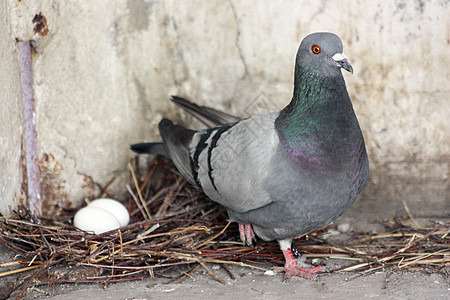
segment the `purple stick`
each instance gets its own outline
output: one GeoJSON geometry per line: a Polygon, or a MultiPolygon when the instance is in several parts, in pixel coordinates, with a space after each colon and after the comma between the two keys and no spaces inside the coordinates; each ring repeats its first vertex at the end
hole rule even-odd
{"type": "Polygon", "coordinates": [[[27,168],[28,194],[29,208],[34,215],[42,215],[42,205],[40,181],[40,173],[38,159],[36,124],[34,108],[34,99],[32,66],[31,45],[29,40],[25,42],[19,42],[19,55],[21,72],[23,111],[24,120],[25,140],[26,162],[27,168]]]}

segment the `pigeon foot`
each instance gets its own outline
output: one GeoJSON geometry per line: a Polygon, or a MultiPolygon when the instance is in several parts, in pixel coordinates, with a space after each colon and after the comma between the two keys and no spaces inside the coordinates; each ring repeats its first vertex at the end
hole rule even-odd
{"type": "Polygon", "coordinates": [[[239,229],[240,237],[243,242],[244,245],[252,246],[253,242],[253,241],[255,238],[255,234],[253,230],[252,225],[249,223],[244,224],[240,223],[239,224],[239,229]]]}
{"type": "Polygon", "coordinates": [[[297,276],[310,279],[317,279],[320,277],[315,273],[325,271],[325,267],[321,266],[313,267],[309,265],[305,264],[308,267],[300,267],[297,263],[290,248],[286,249],[287,250],[282,250],[285,258],[286,262],[284,267],[274,267],[272,271],[279,272],[285,272],[284,282],[288,282],[292,276],[297,276]]]}

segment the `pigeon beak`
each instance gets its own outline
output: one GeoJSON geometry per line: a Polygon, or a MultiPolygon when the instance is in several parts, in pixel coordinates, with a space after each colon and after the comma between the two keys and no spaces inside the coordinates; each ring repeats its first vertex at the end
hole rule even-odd
{"type": "Polygon", "coordinates": [[[351,65],[348,61],[346,56],[343,54],[341,53],[337,53],[333,55],[332,59],[336,62],[339,67],[344,69],[353,74],[353,69],[351,65]]]}

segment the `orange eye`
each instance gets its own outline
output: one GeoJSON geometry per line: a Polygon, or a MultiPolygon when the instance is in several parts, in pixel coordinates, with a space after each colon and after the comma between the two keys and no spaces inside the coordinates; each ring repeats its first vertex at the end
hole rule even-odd
{"type": "Polygon", "coordinates": [[[312,52],[315,54],[319,54],[321,51],[320,47],[316,45],[313,45],[312,48],[312,52]]]}

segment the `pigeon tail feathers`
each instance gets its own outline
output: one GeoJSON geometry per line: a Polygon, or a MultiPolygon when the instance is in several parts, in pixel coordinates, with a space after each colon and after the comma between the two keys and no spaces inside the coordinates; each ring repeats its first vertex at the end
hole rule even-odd
{"type": "Polygon", "coordinates": [[[170,158],[163,143],[157,142],[155,143],[139,143],[131,145],[130,148],[133,151],[139,154],[150,154],[159,155],[163,156],[167,158],[170,158]]]}
{"type": "Polygon", "coordinates": [[[188,100],[181,97],[175,96],[171,96],[171,101],[193,116],[205,125],[210,128],[215,127],[229,123],[234,123],[242,119],[241,118],[219,111],[215,109],[203,106],[200,106],[188,100]]]}
{"type": "Polygon", "coordinates": [[[167,119],[162,119],[159,124],[159,129],[162,140],[166,150],[172,160],[177,167],[181,174],[187,178],[190,182],[195,184],[191,166],[191,159],[189,153],[189,144],[196,131],[190,130],[180,125],[176,125],[171,121],[167,119]]]}

